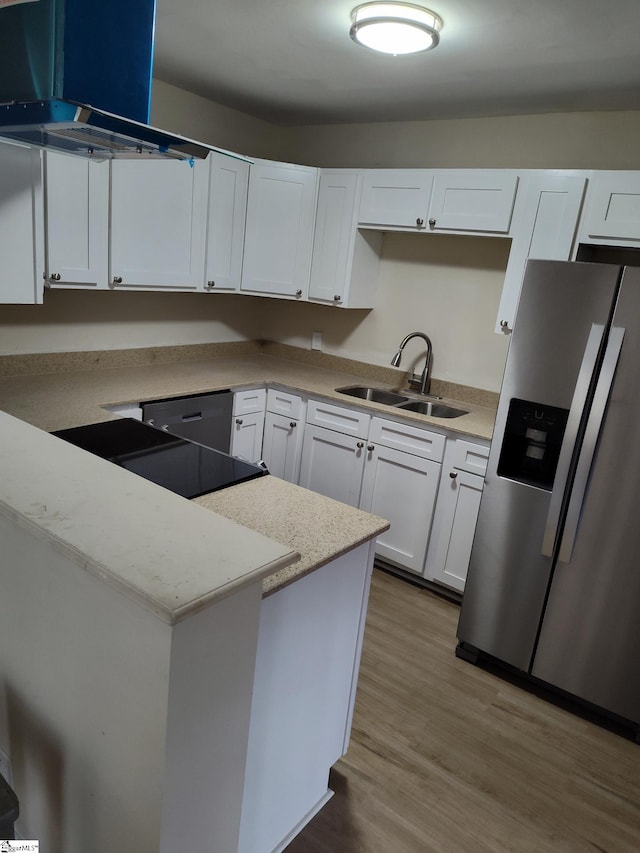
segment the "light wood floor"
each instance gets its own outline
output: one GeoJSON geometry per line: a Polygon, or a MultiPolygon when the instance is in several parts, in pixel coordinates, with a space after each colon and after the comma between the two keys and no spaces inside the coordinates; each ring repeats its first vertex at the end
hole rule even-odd
{"type": "Polygon", "coordinates": [[[640,849],[640,746],[578,717],[455,657],[454,652],[458,607],[377,569],[374,574],[350,750],[332,771],[333,798],[287,849],[287,853],[464,853],[598,851],[639,853],[640,849]]]}

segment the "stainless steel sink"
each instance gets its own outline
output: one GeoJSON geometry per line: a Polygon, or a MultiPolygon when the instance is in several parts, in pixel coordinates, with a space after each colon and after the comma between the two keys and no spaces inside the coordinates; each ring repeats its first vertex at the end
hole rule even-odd
{"type": "Polygon", "coordinates": [[[373,387],[365,386],[350,386],[334,389],[338,392],[356,398],[388,405],[396,405],[408,402],[409,398],[406,396],[395,392],[373,387]]]}
{"type": "Polygon", "coordinates": [[[468,414],[467,410],[462,409],[444,404],[418,400],[412,400],[405,403],[398,404],[397,408],[422,414],[438,418],[456,418],[468,414]]]}

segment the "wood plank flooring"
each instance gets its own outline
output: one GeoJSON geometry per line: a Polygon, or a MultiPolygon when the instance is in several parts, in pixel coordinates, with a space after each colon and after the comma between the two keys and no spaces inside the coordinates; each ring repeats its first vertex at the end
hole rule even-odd
{"type": "Polygon", "coordinates": [[[458,606],[375,569],[350,749],[332,772],[331,783],[335,796],[287,849],[287,853],[525,853],[596,851],[635,853],[640,850],[640,746],[541,699],[481,669],[454,657],[458,606]]]}

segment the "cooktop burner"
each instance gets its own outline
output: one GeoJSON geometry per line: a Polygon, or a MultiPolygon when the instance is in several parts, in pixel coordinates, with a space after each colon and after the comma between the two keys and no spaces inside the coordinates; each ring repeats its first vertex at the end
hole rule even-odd
{"type": "Polygon", "coordinates": [[[186,498],[192,498],[267,474],[267,470],[258,465],[233,457],[228,454],[173,436],[130,418],[115,420],[57,431],[52,434],[72,444],[110,461],[186,498]]]}

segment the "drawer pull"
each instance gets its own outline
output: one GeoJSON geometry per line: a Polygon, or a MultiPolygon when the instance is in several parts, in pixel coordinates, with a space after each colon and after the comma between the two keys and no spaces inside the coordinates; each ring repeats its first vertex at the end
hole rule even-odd
{"type": "Polygon", "coordinates": [[[243,419],[239,418],[236,418],[235,423],[240,426],[241,425],[243,424],[243,419]]]}

